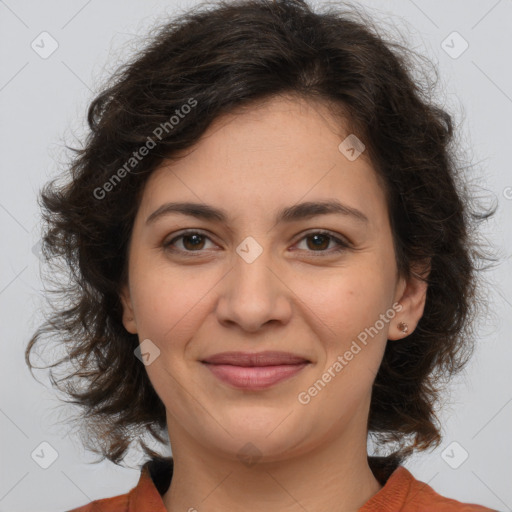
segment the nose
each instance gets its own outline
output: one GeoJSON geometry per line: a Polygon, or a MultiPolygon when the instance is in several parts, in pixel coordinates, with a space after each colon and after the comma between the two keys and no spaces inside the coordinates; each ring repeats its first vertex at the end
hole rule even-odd
{"type": "Polygon", "coordinates": [[[284,325],[289,322],[292,311],[291,299],[293,294],[290,288],[279,275],[279,271],[273,263],[269,251],[263,251],[254,261],[250,262],[239,256],[234,257],[233,267],[220,284],[220,296],[217,307],[217,314],[219,322],[227,326],[237,325],[242,330],[248,332],[256,332],[267,324],[275,323],[284,325]]]}

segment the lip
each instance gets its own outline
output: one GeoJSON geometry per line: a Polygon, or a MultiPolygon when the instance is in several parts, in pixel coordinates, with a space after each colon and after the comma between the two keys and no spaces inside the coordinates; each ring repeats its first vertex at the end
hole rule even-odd
{"type": "Polygon", "coordinates": [[[226,352],[209,357],[201,362],[211,371],[213,375],[223,382],[240,389],[251,390],[260,390],[268,388],[297,374],[312,362],[301,356],[284,352],[267,351],[258,353],[226,352]]]}
{"type": "Polygon", "coordinates": [[[265,351],[261,352],[224,352],[213,355],[202,360],[203,363],[230,365],[249,367],[285,365],[291,365],[311,362],[305,357],[288,352],[272,351],[265,351]]]}
{"type": "Polygon", "coordinates": [[[241,366],[217,364],[203,363],[218,379],[237,388],[249,390],[259,390],[268,388],[299,373],[304,368],[310,364],[306,362],[296,364],[279,365],[263,366],[241,366]]]}

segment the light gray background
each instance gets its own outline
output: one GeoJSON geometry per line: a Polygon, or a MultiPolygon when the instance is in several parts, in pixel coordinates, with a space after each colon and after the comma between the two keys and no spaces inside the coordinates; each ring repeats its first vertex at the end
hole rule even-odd
{"type": "MultiPolygon", "coordinates": [[[[65,410],[55,409],[58,403],[44,372],[37,374],[46,387],[33,380],[22,357],[27,341],[41,319],[40,264],[35,247],[40,235],[38,206],[35,199],[42,184],[58,172],[65,160],[64,143],[78,144],[74,137],[83,134],[86,107],[103,78],[137,47],[136,38],[161,19],[176,12],[177,2],[170,0],[135,1],[119,0],[50,0],[44,1],[0,0],[0,144],[1,152],[0,221],[1,237],[0,276],[1,348],[0,368],[1,388],[0,415],[0,512],[53,512],[67,510],[96,499],[128,492],[139,478],[137,453],[127,460],[134,469],[122,469],[110,463],[89,465],[91,458],[65,429],[65,410]],[[46,30],[60,45],[53,54],[44,60],[30,46],[46,30]],[[58,452],[58,457],[48,469],[42,469],[30,455],[46,441],[58,452]]],[[[501,249],[502,263],[489,277],[492,281],[490,308],[498,321],[481,323],[479,348],[466,374],[452,384],[453,394],[441,417],[445,427],[442,447],[414,458],[406,465],[416,477],[430,484],[437,492],[462,501],[475,502],[503,511],[512,509],[512,380],[510,365],[512,357],[511,262],[512,177],[510,167],[512,100],[512,0],[459,0],[453,1],[397,0],[393,2],[370,0],[361,2],[376,19],[398,28],[409,40],[410,46],[433,59],[441,71],[440,100],[450,107],[460,128],[461,138],[476,166],[467,173],[500,201],[497,216],[485,229],[490,242],[501,249]],[[469,43],[467,51],[453,59],[440,45],[455,30],[469,43]],[[462,446],[470,456],[458,469],[452,469],[441,455],[453,441],[460,444],[445,451],[445,459],[460,460],[462,446]]],[[[454,53],[461,48],[462,40],[446,40],[454,53]]],[[[196,2],[181,2],[183,8],[196,2]]]]}

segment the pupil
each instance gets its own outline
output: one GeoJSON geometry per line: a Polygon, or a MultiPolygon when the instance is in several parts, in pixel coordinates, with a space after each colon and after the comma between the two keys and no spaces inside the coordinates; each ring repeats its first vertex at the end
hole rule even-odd
{"type": "Polygon", "coordinates": [[[185,237],[184,236],[185,246],[187,246],[187,241],[189,241],[192,239],[196,240],[190,244],[192,247],[192,248],[196,247],[197,249],[197,242],[201,243],[201,235],[189,235],[185,237]]]}
{"type": "Polygon", "coordinates": [[[325,235],[312,235],[311,239],[312,238],[315,240],[314,245],[316,248],[323,246],[325,243],[326,238],[325,235]],[[323,242],[322,244],[322,240],[323,238],[323,242]]]}

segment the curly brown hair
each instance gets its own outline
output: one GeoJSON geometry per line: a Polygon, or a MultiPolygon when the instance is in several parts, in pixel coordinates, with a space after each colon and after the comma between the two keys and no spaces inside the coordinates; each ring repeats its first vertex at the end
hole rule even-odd
{"type": "Polygon", "coordinates": [[[137,438],[147,456],[159,456],[141,438],[146,432],[165,444],[166,410],[134,352],[140,341],[123,327],[120,291],[127,278],[127,250],[134,220],[147,178],[164,159],[180,158],[180,151],[195,144],[215,118],[273,96],[290,93],[306,99],[323,101],[349,119],[351,130],[366,144],[366,153],[385,189],[399,274],[407,278],[423,262],[430,261],[427,296],[423,316],[407,342],[388,342],[373,388],[367,428],[380,447],[394,447],[387,456],[368,457],[374,473],[394,467],[414,451],[439,445],[441,434],[435,409],[442,384],[465,366],[474,348],[474,324],[484,300],[480,290],[482,262],[493,260],[478,239],[476,224],[492,216],[496,209],[478,210],[463,178],[451,115],[430,99],[435,83],[428,75],[412,77],[419,56],[399,43],[384,40],[369,18],[351,6],[315,12],[302,0],[237,0],[201,4],[165,23],[132,60],[117,70],[88,108],[89,133],[84,146],[73,153],[66,184],[48,183],[41,192],[44,224],[43,251],[49,264],[68,271],[68,283],[56,282],[58,300],[51,315],[29,341],[25,357],[32,372],[30,355],[35,343],[48,335],[66,349],[66,356],[45,368],[66,364],[65,376],[57,381],[50,369],[51,383],[80,407],[79,422],[89,449],[118,464],[137,438]]]}

